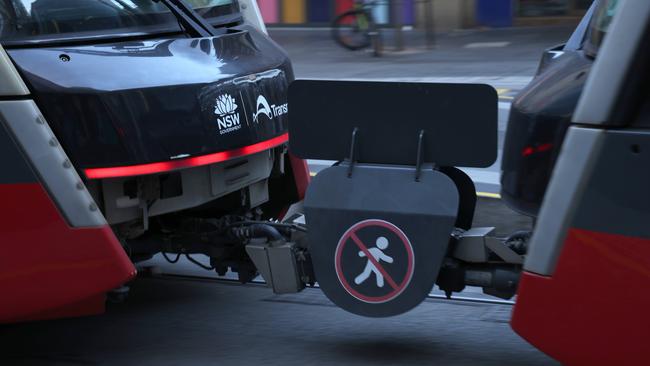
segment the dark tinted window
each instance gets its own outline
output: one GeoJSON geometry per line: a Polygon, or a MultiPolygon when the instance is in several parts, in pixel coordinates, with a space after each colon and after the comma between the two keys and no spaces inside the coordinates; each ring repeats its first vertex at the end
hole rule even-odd
{"type": "MultiPolygon", "coordinates": [[[[161,3],[150,0],[0,0],[0,40],[10,40],[55,38],[85,35],[91,33],[149,32],[181,30],[178,22],[166,6],[161,3]]],[[[198,12],[208,18],[224,15],[237,11],[235,0],[188,0],[198,12]]]]}
{"type": "Polygon", "coordinates": [[[205,18],[209,19],[233,13],[239,11],[238,5],[235,0],[186,0],[189,4],[193,6],[194,10],[205,18]]]}
{"type": "Polygon", "coordinates": [[[620,0],[603,0],[597,7],[591,22],[587,37],[587,41],[585,45],[585,51],[592,56],[596,55],[606,35],[614,16],[616,13],[620,0]]]}

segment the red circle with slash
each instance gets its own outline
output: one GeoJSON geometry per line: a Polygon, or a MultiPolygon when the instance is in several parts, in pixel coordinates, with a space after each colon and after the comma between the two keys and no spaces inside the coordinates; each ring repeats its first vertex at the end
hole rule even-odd
{"type": "Polygon", "coordinates": [[[393,300],[403,292],[411,281],[414,271],[414,255],[413,248],[409,239],[399,227],[385,220],[373,219],[368,219],[356,223],[345,232],[338,243],[335,254],[335,264],[337,276],[340,282],[348,293],[359,300],[368,303],[384,303],[393,300]],[[357,233],[361,230],[370,227],[378,227],[389,231],[399,238],[405,249],[407,254],[407,264],[406,273],[403,279],[398,283],[374,257],[370,253],[366,244],[358,237],[357,233]],[[364,253],[366,257],[382,275],[392,289],[389,293],[379,296],[371,296],[361,293],[350,285],[343,272],[342,261],[343,250],[349,242],[354,244],[364,253]]]}

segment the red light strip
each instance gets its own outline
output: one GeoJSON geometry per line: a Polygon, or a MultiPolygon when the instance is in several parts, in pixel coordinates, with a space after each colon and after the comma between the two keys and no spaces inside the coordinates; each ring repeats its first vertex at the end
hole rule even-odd
{"type": "Polygon", "coordinates": [[[553,144],[551,143],[546,143],[535,147],[529,146],[527,147],[522,150],[522,156],[526,157],[531,155],[535,153],[539,153],[551,150],[553,148],[553,144]]]}
{"type": "Polygon", "coordinates": [[[153,174],[172,171],[180,169],[207,165],[222,162],[236,158],[253,154],[267,150],[280,145],[288,141],[288,132],[277,137],[241,148],[210,154],[172,161],[143,164],[127,166],[85,169],[84,172],[88,179],[98,179],[122,177],[136,176],[153,174]]]}
{"type": "Polygon", "coordinates": [[[532,147],[526,147],[522,152],[522,156],[524,156],[524,157],[532,155],[535,151],[536,150],[532,147]]]}

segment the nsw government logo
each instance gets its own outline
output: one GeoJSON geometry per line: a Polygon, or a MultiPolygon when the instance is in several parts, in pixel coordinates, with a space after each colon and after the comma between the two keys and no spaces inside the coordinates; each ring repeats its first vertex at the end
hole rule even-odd
{"type": "Polygon", "coordinates": [[[215,109],[214,113],[219,116],[217,119],[217,123],[220,134],[224,134],[241,129],[240,115],[236,111],[238,107],[234,98],[228,94],[224,94],[216,98],[215,109]]]}

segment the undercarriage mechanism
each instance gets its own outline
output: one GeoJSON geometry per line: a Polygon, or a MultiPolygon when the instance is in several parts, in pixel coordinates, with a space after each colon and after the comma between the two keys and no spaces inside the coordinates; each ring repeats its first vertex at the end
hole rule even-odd
{"type": "MultiPolygon", "coordinates": [[[[298,253],[302,250],[297,244],[306,229],[304,225],[280,223],[279,219],[286,211],[291,202],[298,202],[299,198],[285,145],[271,150],[218,164],[187,169],[175,173],[91,181],[89,188],[130,258],[135,263],[147,260],[160,252],[168,262],[175,263],[183,257],[200,267],[224,276],[228,270],[238,274],[240,282],[249,282],[258,275],[258,270],[246,252],[247,245],[263,243],[283,244],[290,243],[291,253],[298,253]],[[198,253],[210,258],[209,263],[195,257],[198,253]]],[[[308,283],[313,281],[313,276],[310,280],[303,276],[308,283]]]]}
{"type": "Polygon", "coordinates": [[[453,292],[460,292],[467,286],[483,287],[484,293],[505,299],[511,299],[516,292],[517,286],[530,233],[526,232],[518,232],[506,238],[498,238],[491,235],[494,229],[493,227],[482,227],[466,230],[456,229],[452,235],[448,254],[441,268],[436,284],[450,297],[453,292]]]}
{"type": "MultiPolygon", "coordinates": [[[[307,249],[301,239],[306,229],[303,225],[264,221],[259,215],[255,217],[251,216],[224,216],[217,219],[192,217],[175,218],[171,217],[159,220],[149,233],[137,238],[126,241],[126,249],[133,258],[147,259],[156,253],[161,252],[165,259],[171,263],[177,263],[182,256],[203,269],[213,271],[224,277],[229,270],[237,274],[240,282],[248,283],[258,275],[258,267],[249,259],[250,248],[281,248],[292,261],[291,268],[302,268],[300,280],[309,283],[314,283],[313,276],[309,278],[309,272],[305,270],[307,261],[305,253],[307,249]],[[209,265],[191,256],[194,254],[202,254],[210,258],[209,265]],[[165,222],[173,222],[173,225],[166,225],[165,222]]],[[[293,292],[300,290],[296,287],[293,292]]]]}
{"type": "Polygon", "coordinates": [[[448,296],[469,286],[482,287],[486,294],[508,299],[515,295],[530,233],[518,232],[506,238],[494,237],[494,228],[474,228],[472,224],[477,200],[475,186],[469,177],[457,167],[488,167],[496,160],[497,94],[491,87],[483,85],[426,84],[313,81],[296,81],[289,88],[289,102],[292,106],[290,125],[290,152],[301,158],[340,161],[335,165],[320,172],[310,183],[300,214],[284,221],[291,224],[306,223],[305,244],[297,245],[303,250],[291,256],[291,249],[269,243],[250,246],[248,251],[263,277],[278,294],[303,289],[306,279],[313,281],[304,269],[311,264],[317,284],[333,302],[344,309],[360,315],[378,317],[395,315],[408,311],[428,297],[433,286],[438,285],[448,296]],[[328,110],[328,114],[313,114],[319,110],[328,110]],[[393,103],[396,95],[401,103],[393,103]],[[309,95],[321,95],[317,100],[309,95]]]}
{"type": "MultiPolygon", "coordinates": [[[[127,214],[109,210],[108,220],[123,218],[136,211],[140,217],[113,224],[132,260],[140,262],[159,252],[172,264],[182,257],[203,268],[224,275],[230,270],[245,284],[260,275],[276,294],[292,293],[317,284],[334,303],[356,314],[376,317],[396,315],[411,309],[425,299],[435,284],[449,297],[467,286],[482,287],[486,294],[505,299],[515,296],[530,233],[518,232],[506,238],[494,237],[494,228],[471,227],[477,200],[474,184],[468,176],[455,166],[487,166],[493,163],[496,153],[496,95],[490,87],[477,85],[415,84],[394,84],[404,96],[437,95],[440,103],[432,108],[450,123],[441,126],[422,119],[416,111],[406,116],[399,135],[373,124],[375,116],[353,112],[364,109],[359,100],[333,118],[342,126],[315,132],[314,116],[309,112],[325,107],[304,100],[309,88],[319,88],[318,95],[333,95],[322,100],[346,99],[346,93],[368,96],[369,101],[385,98],[386,86],[373,83],[341,83],[301,81],[291,85],[292,120],[290,150],[299,157],[340,161],[335,165],[320,172],[310,184],[304,201],[287,208],[276,203],[299,201],[285,188],[294,184],[287,181],[292,175],[286,164],[287,152],[281,149],[223,167],[209,167],[206,171],[219,173],[220,179],[233,167],[240,172],[257,159],[267,161],[268,170],[255,169],[266,173],[221,192],[221,196],[199,206],[173,212],[156,211],[156,202],[167,198],[162,192],[171,192],[169,182],[136,180],[137,193],[125,198],[130,182],[104,182],[103,186],[119,193],[113,199],[127,214]],[[477,100],[477,110],[458,114],[458,107],[445,98],[454,98],[454,92],[477,100]],[[472,141],[454,141],[447,136],[456,136],[469,126],[483,131],[472,135],[482,137],[472,141]],[[210,258],[209,264],[196,259],[193,254],[203,254],[210,258]],[[340,131],[351,131],[346,143],[341,143],[340,131]],[[313,123],[303,128],[302,118],[313,123]]],[[[193,180],[192,192],[208,190],[214,194],[214,175],[203,174],[206,180],[202,185],[193,180]]],[[[176,190],[181,197],[186,190],[184,186],[176,190]]],[[[182,177],[176,181],[182,185],[188,180],[182,177]]],[[[389,116],[393,112],[385,109],[380,112],[389,116]]]]}

